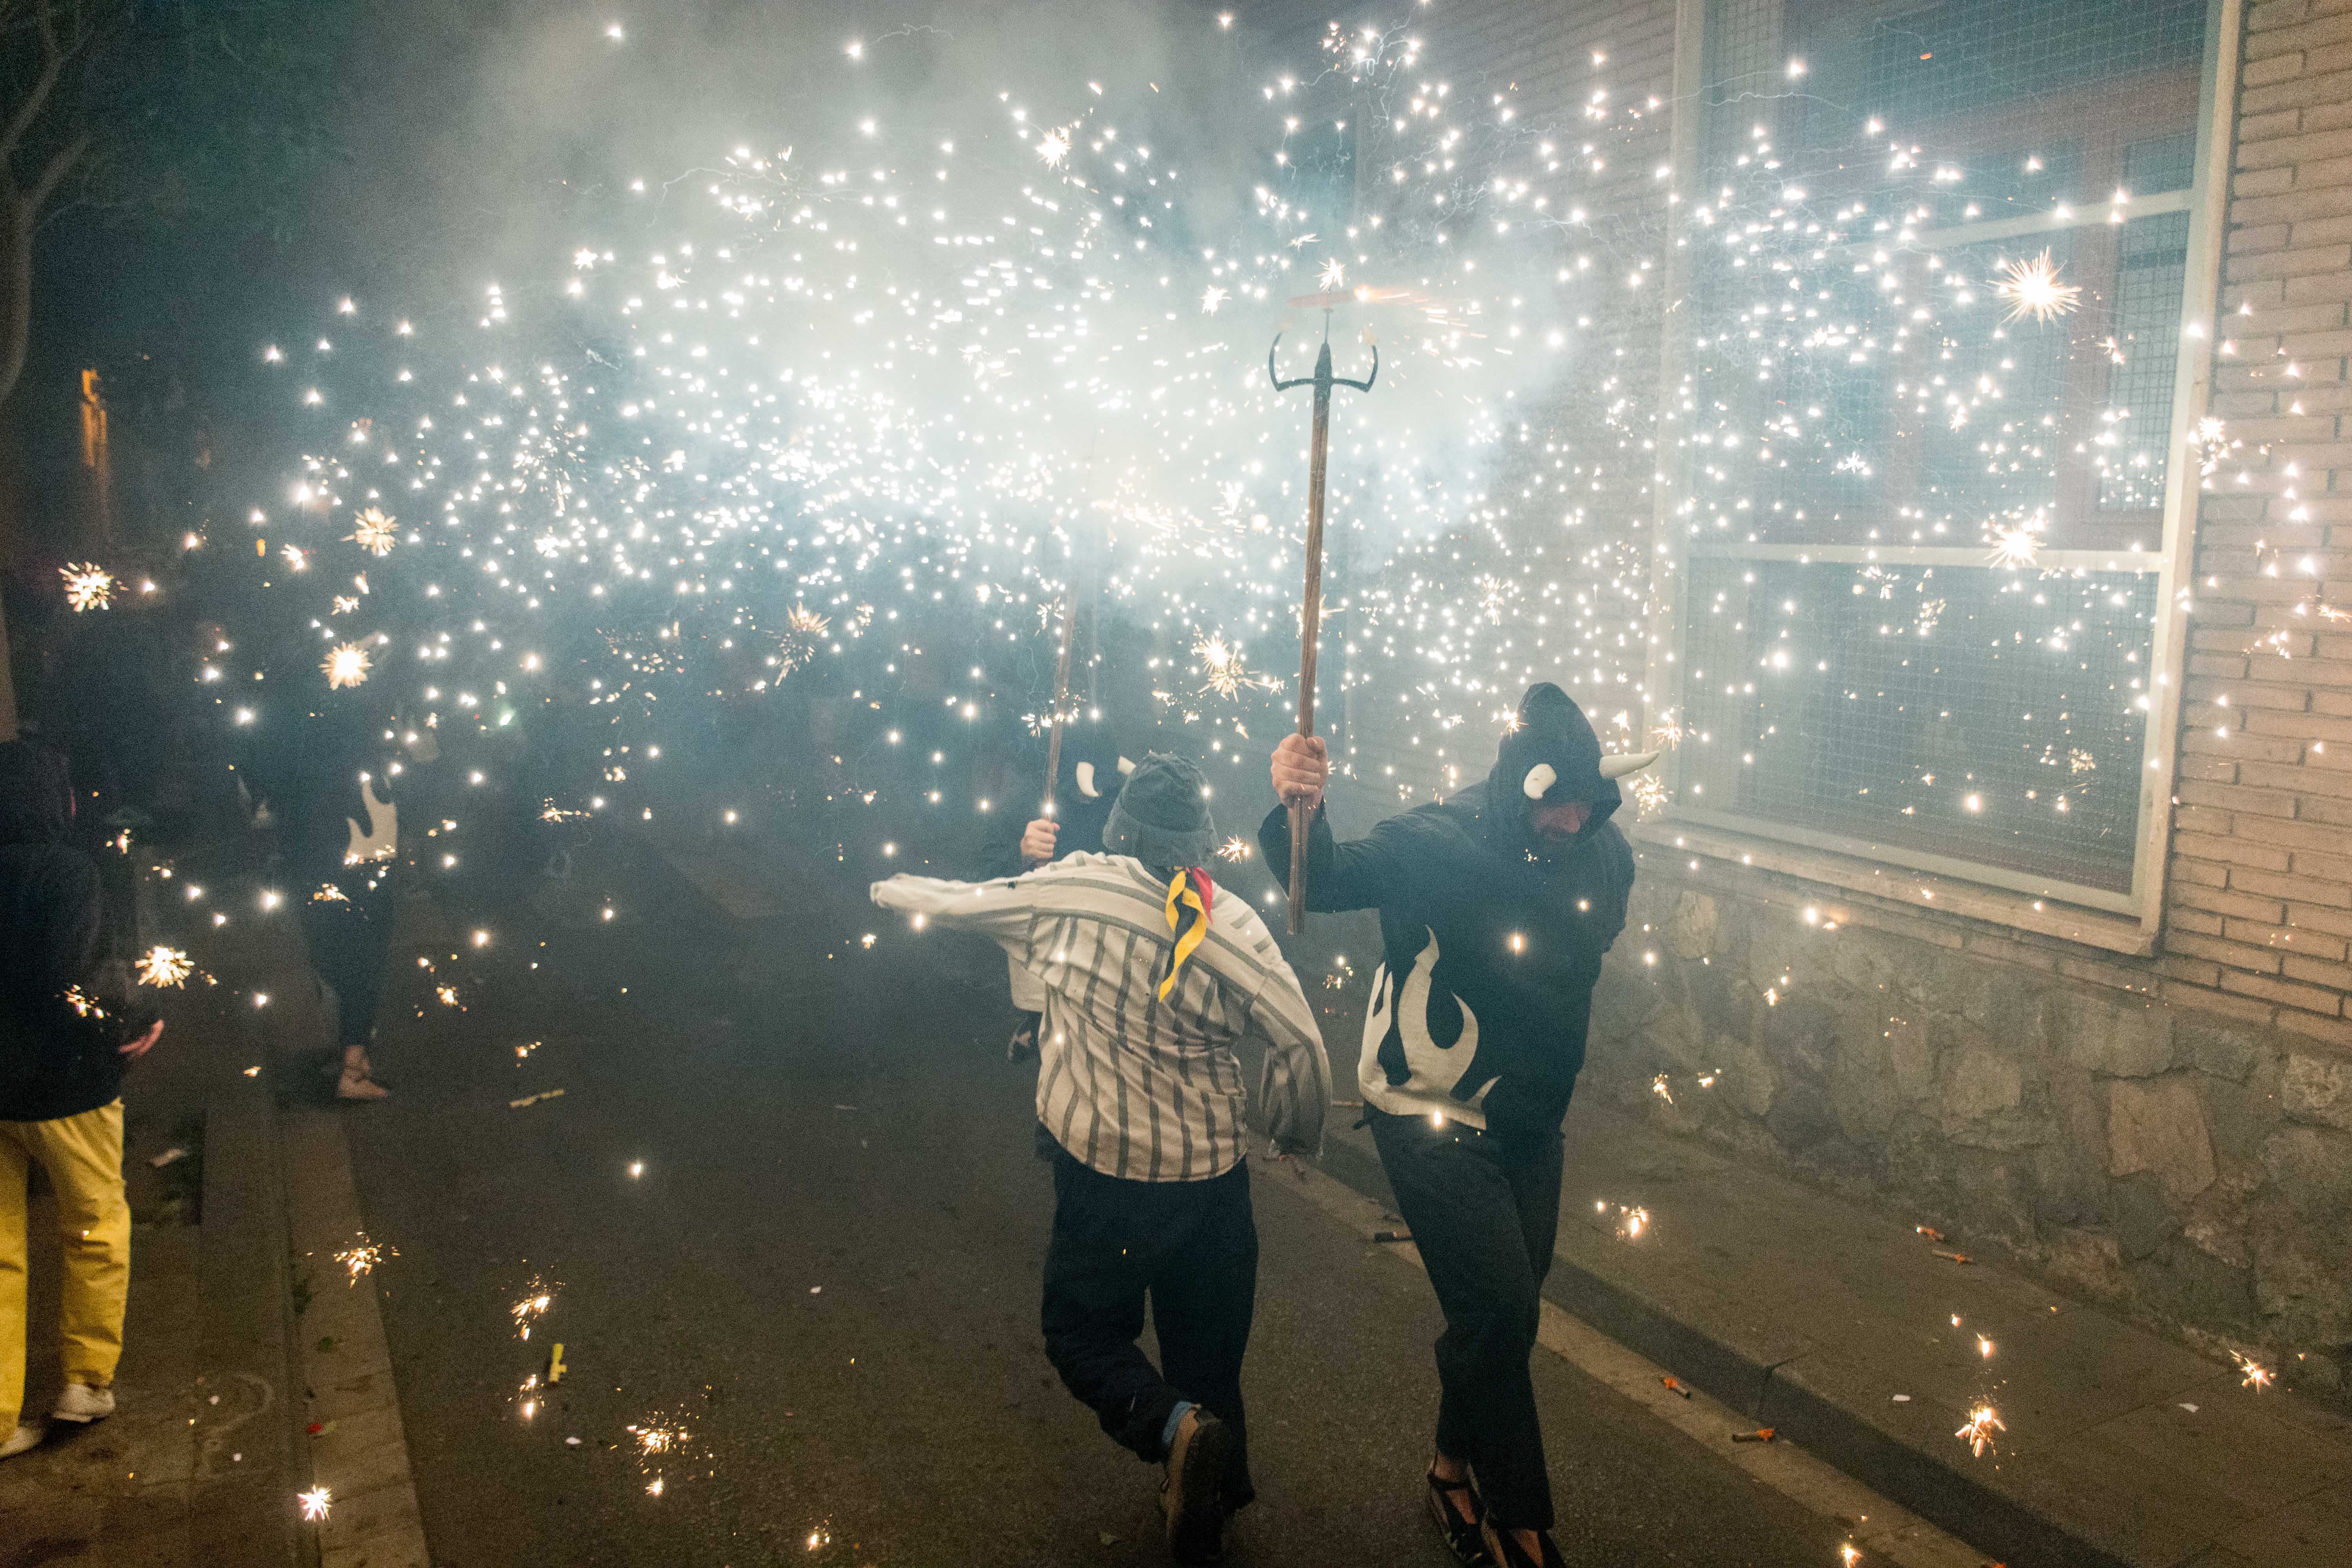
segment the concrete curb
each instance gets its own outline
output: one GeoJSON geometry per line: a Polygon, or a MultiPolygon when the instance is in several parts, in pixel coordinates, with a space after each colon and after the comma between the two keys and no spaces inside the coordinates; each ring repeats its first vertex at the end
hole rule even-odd
{"type": "MultiPolygon", "coordinates": [[[[1701,1323],[1684,1321],[1624,1282],[1601,1275],[1558,1253],[1543,1290],[1547,1300],[1759,1426],[1769,1425],[1807,1451],[1939,1529],[1962,1533],[1996,1560],[2021,1568],[2044,1563],[2077,1568],[2135,1568],[2058,1520],[2037,1512],[1889,1435],[1863,1413],[1775,1376],[1775,1363],[1759,1360],[1701,1323]]],[[[1320,1165],[1328,1175],[1378,1204],[1393,1201],[1374,1152],[1341,1137],[1328,1140],[1320,1165]]]]}
{"type": "Polygon", "coordinates": [[[299,1290],[307,1300],[296,1322],[296,1360],[303,1370],[313,1483],[330,1489],[332,1508],[318,1531],[320,1568],[426,1568],[429,1561],[375,1282],[336,1259],[336,1253],[354,1247],[363,1229],[341,1121],[332,1109],[297,1105],[278,1117],[280,1163],[288,1195],[289,1237],[299,1290]]]}
{"type": "MultiPolygon", "coordinates": [[[[189,1536],[193,1562],[270,1562],[308,1567],[317,1562],[316,1542],[299,1521],[296,1493],[308,1484],[309,1464],[292,1417],[300,1378],[284,1245],[286,1223],[269,1089],[263,1083],[233,1077],[216,1083],[205,1096],[203,1219],[200,1245],[203,1400],[197,1406],[196,1453],[189,1536]]],[[[247,1047],[259,1048],[247,1029],[247,1047]]]]}

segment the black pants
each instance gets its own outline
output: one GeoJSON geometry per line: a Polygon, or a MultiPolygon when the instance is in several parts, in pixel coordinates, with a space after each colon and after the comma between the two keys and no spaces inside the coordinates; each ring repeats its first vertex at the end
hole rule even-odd
{"type": "Polygon", "coordinates": [[[1163,1428],[1180,1398],[1192,1401],[1231,1426],[1235,1440],[1224,1489],[1226,1504],[1238,1509],[1251,1500],[1240,1373],[1253,1316],[1258,1249],[1245,1164],[1206,1181],[1154,1183],[1117,1179],[1094,1171],[1055,1145],[1053,1164],[1057,1205],[1045,1269],[1042,1325],[1049,1358],[1072,1394],[1095,1411],[1106,1433],[1149,1462],[1164,1459],[1163,1428]],[[1162,1361],[1156,1370],[1137,1342],[1144,1325],[1147,1295],[1162,1361]]]}
{"type": "Polygon", "coordinates": [[[1551,1263],[1558,1226],[1563,1150],[1558,1133],[1540,1144],[1511,1148],[1465,1124],[1371,1112],[1369,1117],[1384,1171],[1429,1274],[1448,1325],[1434,1345],[1443,1392],[1435,1440],[1442,1454],[1471,1464],[1483,1499],[1501,1524],[1518,1529],[1549,1529],[1554,1512],[1529,1364],[1539,1321],[1540,1287],[1551,1263]]]}
{"type": "Polygon", "coordinates": [[[321,884],[313,881],[302,890],[301,923],[311,964],[320,983],[335,991],[338,1002],[338,1046],[364,1047],[373,1038],[394,932],[394,909],[388,866],[352,866],[331,879],[345,895],[343,900],[321,900],[310,897],[321,884]]]}

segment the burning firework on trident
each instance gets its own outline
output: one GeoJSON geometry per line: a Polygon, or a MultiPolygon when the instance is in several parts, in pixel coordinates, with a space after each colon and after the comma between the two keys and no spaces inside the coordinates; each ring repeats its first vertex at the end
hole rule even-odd
{"type": "Polygon", "coordinates": [[[1075,586],[1066,587],[1061,605],[1061,626],[1046,772],[1043,816],[1050,820],[1055,816],[1058,771],[1068,697],[1069,673],[1075,622],[1075,586]]]}
{"type": "MultiPolygon", "coordinates": [[[[1276,392],[1311,384],[1314,395],[1308,496],[1308,521],[1305,544],[1305,575],[1300,622],[1302,644],[1297,731],[1304,738],[1315,734],[1315,680],[1319,627],[1325,482],[1331,389],[1337,384],[1369,393],[1377,378],[1379,355],[1373,343],[1371,371],[1361,382],[1335,377],[1328,335],[1332,309],[1357,297],[1354,293],[1341,292],[1298,297],[1288,301],[1292,307],[1320,307],[1324,312],[1324,336],[1312,376],[1283,381],[1275,373],[1275,356],[1282,334],[1277,332],[1266,361],[1269,379],[1276,392]]],[[[1310,816],[1305,804],[1294,799],[1289,807],[1291,836],[1288,928],[1293,936],[1303,931],[1307,904],[1307,854],[1310,816]]]]}

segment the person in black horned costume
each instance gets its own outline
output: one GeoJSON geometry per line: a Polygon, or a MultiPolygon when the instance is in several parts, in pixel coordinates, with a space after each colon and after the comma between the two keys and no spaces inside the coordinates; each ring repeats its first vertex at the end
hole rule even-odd
{"type": "MultiPolygon", "coordinates": [[[[1006,813],[995,820],[983,842],[976,879],[984,881],[1016,877],[1073,854],[1105,854],[1104,829],[1127,777],[1137,764],[1099,736],[1073,732],[1066,737],[1055,796],[1055,816],[1038,816],[1024,821],[1018,814],[1006,813]]],[[[1018,1061],[1038,1055],[1038,1029],[1045,1003],[1043,989],[1017,963],[1009,966],[1013,1000],[1020,1015],[1007,1047],[1007,1060],[1018,1061]]]]}
{"type": "MultiPolygon", "coordinates": [[[[1321,911],[1378,908],[1384,952],[1364,1030],[1358,1079],[1383,1168],[1436,1291],[1448,1326],[1435,1345],[1442,1391],[1427,1507],[1458,1558],[1499,1568],[1550,1568],[1561,1561],[1549,1533],[1555,1518],[1529,1363],[1558,1225],[1563,1154],[1561,1122],[1583,1059],[1594,985],[1605,953],[1625,923],[1634,857],[1611,817],[1622,802],[1616,781],[1656,755],[1608,755],[1579,705],[1553,683],[1528,689],[1489,778],[1446,799],[1384,819],[1363,839],[1337,844],[1320,805],[1328,763],[1321,738],[1286,735],[1271,758],[1276,795],[1314,811],[1307,864],[1308,908],[1321,911]]],[[[1286,882],[1290,855],[1286,805],[1277,805],[1259,829],[1265,861],[1286,882]]]]}

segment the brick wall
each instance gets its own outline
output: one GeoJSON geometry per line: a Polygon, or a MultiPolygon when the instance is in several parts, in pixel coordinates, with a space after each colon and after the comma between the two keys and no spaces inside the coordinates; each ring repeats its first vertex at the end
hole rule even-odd
{"type": "Polygon", "coordinates": [[[2352,0],[2269,0],[2248,7],[2212,409],[2242,447],[2228,454],[2200,507],[2161,973],[2180,1001],[2352,1043],[2343,1005],[2352,983],[2352,620],[2330,617],[2352,610],[2352,0]]]}

